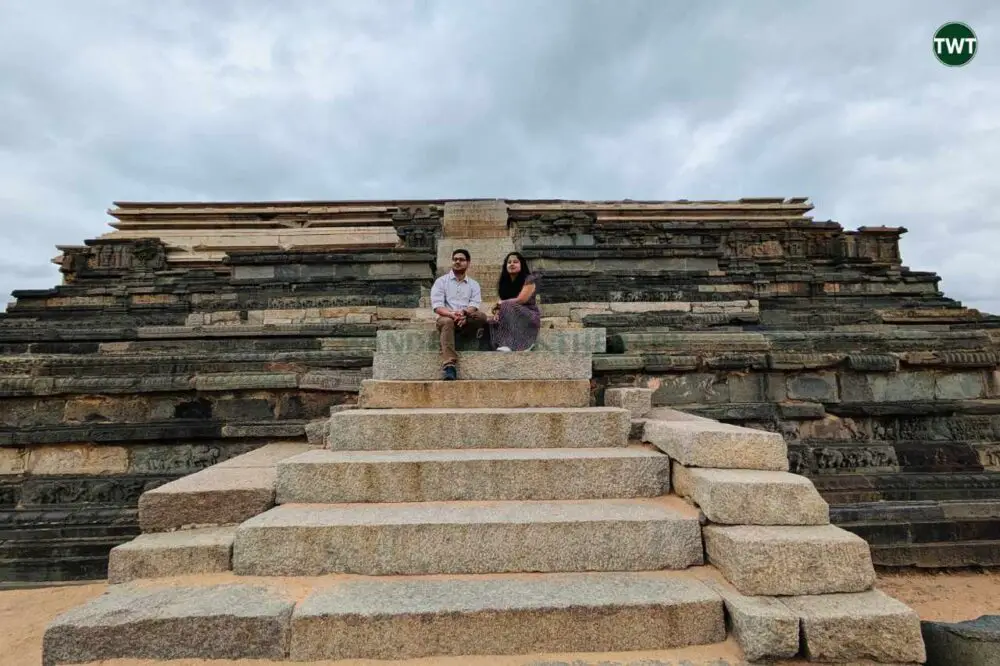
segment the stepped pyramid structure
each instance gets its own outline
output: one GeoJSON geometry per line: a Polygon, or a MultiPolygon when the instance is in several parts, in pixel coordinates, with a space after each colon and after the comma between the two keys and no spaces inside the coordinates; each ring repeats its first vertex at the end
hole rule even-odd
{"type": "MultiPolygon", "coordinates": [[[[291,516],[281,493],[278,459],[326,445],[329,418],[356,438],[345,451],[372,448],[352,465],[373,468],[394,440],[413,442],[409,463],[426,469],[453,464],[404,422],[424,417],[390,410],[415,408],[405,387],[437,377],[429,290],[456,246],[472,250],[472,272],[489,299],[501,257],[514,248],[541,274],[542,342],[527,362],[465,350],[462,399],[430,382],[420,408],[464,409],[506,390],[498,409],[604,409],[599,413],[478,415],[497,429],[519,424],[522,446],[468,446],[472,450],[517,449],[502,463],[473,457],[464,467],[530,468],[590,470],[563,474],[552,499],[431,501],[577,501],[566,522],[629,526],[628,555],[569,554],[519,555],[532,575],[619,573],[623,561],[688,579],[705,570],[735,634],[742,607],[721,579],[749,598],[824,596],[822,589],[753,590],[757,575],[739,568],[782,553],[782,566],[829,567],[825,536],[811,550],[765,529],[824,531],[843,540],[845,561],[856,562],[862,541],[874,566],[949,567],[1000,563],[1000,318],[970,309],[940,292],[938,275],[905,267],[898,247],[903,228],[843,226],[810,218],[809,200],[800,197],[702,201],[429,200],[189,203],[118,202],[112,210],[114,231],[79,245],[59,246],[62,283],[50,289],[16,291],[0,325],[0,583],[145,577],[171,570],[108,554],[153,548],[147,538],[189,539],[204,525],[214,525],[190,556],[193,568],[220,568],[249,581],[243,530],[265,536],[272,516],[291,516]],[[722,500],[765,486],[720,470],[734,446],[759,480],[779,473],[783,496],[813,497],[784,519],[803,524],[756,525],[771,518],[766,500],[727,510],[722,500]],[[705,548],[700,565],[672,549],[669,570],[640,546],[685,531],[705,548]],[[628,447],[602,428],[637,395],[649,403],[629,423],[628,447]],[[553,446],[530,427],[551,433],[564,426],[605,442],[599,446],[553,446]],[[618,496],[649,491],[651,468],[670,459],[669,483],[650,496],[618,496]],[[620,451],[589,458],[545,458],[566,449],[620,451]],[[556,392],[547,382],[579,382],[587,397],[556,392]],[[595,498],[588,474],[600,476],[607,494],[595,498]],[[811,487],[825,504],[828,524],[815,524],[821,513],[811,487]],[[595,521],[601,512],[617,511],[615,520],[595,521]],[[696,533],[689,518],[705,514],[696,533]]],[[[767,604],[808,635],[804,600],[767,604]]],[[[448,513],[452,525],[491,525],[499,521],[498,514],[448,513]]],[[[316,494],[306,503],[420,505],[386,496],[366,503],[316,494]]],[[[452,556],[452,566],[504,569],[510,560],[452,556]]],[[[404,523],[402,508],[366,518],[386,529],[404,523]]],[[[516,518],[552,527],[540,508],[516,518]]],[[[507,483],[510,492],[534,489],[528,477],[507,483]]],[[[409,514],[410,525],[423,525],[434,516],[409,514]]],[[[409,543],[410,533],[395,531],[392,544],[409,543]]],[[[426,562],[442,562],[440,549],[428,549],[426,562]]],[[[428,575],[523,575],[496,572],[428,575]]]]}
{"type": "Polygon", "coordinates": [[[139,518],[145,533],[111,552],[108,593],[57,618],[44,634],[45,664],[74,663],[117,658],[265,658],[292,661],[522,655],[525,663],[541,663],[546,654],[657,651],[722,643],[731,632],[749,659],[804,657],[824,662],[921,663],[926,659],[918,617],[911,609],[873,588],[875,574],[867,542],[829,523],[829,508],[808,479],[788,472],[787,446],[779,434],[738,427],[651,405],[652,389],[609,389],[605,406],[590,406],[592,354],[604,351],[591,330],[546,331],[539,352],[461,352],[459,381],[441,381],[430,331],[380,331],[372,378],[362,383],[358,408],[337,410],[326,423],[323,446],[271,445],[147,492],[139,500],[139,518]],[[228,574],[223,581],[191,575],[228,574]]]}

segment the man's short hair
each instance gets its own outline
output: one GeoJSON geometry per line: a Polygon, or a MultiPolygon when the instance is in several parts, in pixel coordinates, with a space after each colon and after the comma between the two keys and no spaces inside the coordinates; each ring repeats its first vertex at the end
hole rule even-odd
{"type": "Polygon", "coordinates": [[[463,254],[467,261],[471,261],[471,256],[468,250],[460,248],[454,250],[451,254],[453,260],[456,254],[463,254]]]}

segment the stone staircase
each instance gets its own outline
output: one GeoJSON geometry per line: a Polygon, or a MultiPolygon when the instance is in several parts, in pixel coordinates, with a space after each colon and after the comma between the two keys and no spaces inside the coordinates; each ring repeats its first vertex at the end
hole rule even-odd
{"type": "Polygon", "coordinates": [[[428,331],[379,331],[373,377],[362,384],[358,407],[331,414],[322,446],[276,443],[143,493],[138,509],[143,534],[111,551],[108,593],[53,620],[43,639],[46,665],[123,658],[168,660],[177,658],[311,660],[508,657],[504,664],[540,664],[557,652],[604,660],[612,652],[674,660],[683,648],[703,646],[718,665],[734,638],[747,661],[801,658],[832,663],[921,663],[926,659],[917,614],[877,590],[869,546],[862,538],[830,524],[828,507],[809,480],[788,472],[787,450],[780,435],[651,407],[649,389],[613,388],[604,391],[604,405],[591,405],[591,354],[603,352],[603,336],[590,329],[546,332],[538,351],[506,354],[462,351],[457,382],[440,382],[428,331]]]}

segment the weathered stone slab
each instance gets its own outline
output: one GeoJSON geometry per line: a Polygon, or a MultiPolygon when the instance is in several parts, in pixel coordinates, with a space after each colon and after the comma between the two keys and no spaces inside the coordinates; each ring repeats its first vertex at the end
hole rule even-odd
{"type": "Polygon", "coordinates": [[[800,527],[750,526],[710,526],[704,528],[705,547],[709,562],[718,568],[741,593],[752,596],[814,595],[865,591],[872,587],[876,578],[868,544],[860,537],[833,525],[800,527]]]}
{"type": "Polygon", "coordinates": [[[363,381],[372,377],[372,368],[358,368],[356,369],[330,370],[318,370],[305,373],[298,379],[298,387],[305,390],[336,391],[354,392],[359,390],[363,381]]]}
{"type": "Polygon", "coordinates": [[[985,615],[973,620],[952,623],[925,621],[921,622],[921,629],[927,655],[927,666],[945,666],[949,665],[976,666],[990,666],[1000,663],[1000,615],[985,615]]]}
{"type": "Polygon", "coordinates": [[[139,524],[143,532],[157,532],[193,526],[214,526],[240,523],[267,510],[274,504],[274,483],[275,471],[273,467],[228,468],[212,467],[142,493],[138,503],[139,524]]]}
{"type": "Polygon", "coordinates": [[[287,655],[290,636],[290,621],[294,602],[264,588],[247,585],[228,585],[208,587],[181,587],[162,589],[123,585],[57,617],[47,628],[43,640],[43,664],[78,663],[122,658],[133,659],[284,659],[287,655]]]}
{"type": "Polygon", "coordinates": [[[441,381],[396,381],[364,380],[359,395],[359,406],[368,409],[401,408],[455,408],[459,407],[476,408],[583,407],[590,406],[590,382],[586,380],[530,380],[520,381],[490,380],[445,382],[441,381]]]}
{"type": "Polygon", "coordinates": [[[233,553],[233,570],[240,575],[319,575],[338,572],[368,575],[585,571],[630,571],[683,568],[702,563],[701,533],[696,513],[674,498],[520,502],[440,502],[360,505],[282,505],[243,523],[237,530],[233,553]]]}
{"type": "Polygon", "coordinates": [[[395,659],[453,655],[652,650],[720,642],[726,638],[720,597],[699,581],[658,573],[568,573],[470,579],[439,579],[352,581],[314,592],[294,611],[290,658],[294,660],[395,659]]]}
{"type": "Polygon", "coordinates": [[[273,468],[281,461],[315,449],[316,446],[299,442],[278,442],[268,444],[254,450],[219,463],[213,469],[246,468],[273,468]]]}
{"type": "Polygon", "coordinates": [[[781,434],[713,422],[691,421],[663,421],[655,419],[647,419],[643,430],[643,440],[654,445],[676,461],[686,466],[695,467],[788,471],[787,446],[781,434]]]}
{"type": "Polygon", "coordinates": [[[604,404],[609,407],[618,407],[630,410],[632,418],[643,418],[652,408],[652,402],[653,389],[646,388],[618,387],[607,389],[604,394],[604,404]]]}
{"type": "Polygon", "coordinates": [[[191,574],[224,572],[230,569],[231,549],[236,527],[215,527],[159,533],[143,534],[128,542],[113,548],[109,555],[108,581],[113,584],[139,579],[191,574]]]}
{"type": "Polygon", "coordinates": [[[823,525],[829,523],[829,508],[808,478],[787,472],[753,470],[688,468],[681,464],[673,464],[673,484],[676,493],[694,501],[711,522],[730,525],[823,525]]]}
{"type": "MultiPolygon", "coordinates": [[[[602,353],[606,352],[606,330],[602,328],[564,329],[543,329],[539,333],[534,351],[541,351],[559,353],[578,353],[583,352],[602,353]]],[[[436,352],[440,349],[439,335],[436,330],[381,330],[377,332],[376,353],[400,353],[429,351],[436,352]]],[[[460,351],[474,351],[478,348],[475,342],[460,338],[456,341],[460,351]]]]}
{"type": "MultiPolygon", "coordinates": [[[[468,380],[554,380],[589,379],[591,375],[591,355],[587,353],[563,353],[528,351],[524,352],[460,352],[457,366],[458,378],[468,380]]],[[[391,353],[377,353],[373,362],[373,378],[380,380],[412,381],[419,380],[441,380],[442,370],[439,354],[435,352],[412,352],[403,354],[391,353]]]]}
{"type": "Polygon", "coordinates": [[[798,655],[800,646],[800,620],[779,598],[759,596],[745,596],[720,576],[716,575],[703,580],[711,589],[721,595],[725,603],[729,628],[737,639],[746,659],[751,660],[791,658],[798,655]]]}
{"type": "MultiPolygon", "coordinates": [[[[861,593],[806,596],[785,598],[781,601],[800,617],[805,651],[810,660],[841,663],[867,659],[885,663],[923,663],[927,657],[921,633],[920,619],[916,613],[904,604],[876,590],[861,593]]],[[[958,661],[949,663],[966,666],[968,662],[958,661]]]]}
{"type": "Polygon", "coordinates": [[[768,351],[771,345],[763,335],[756,333],[716,333],[664,331],[660,332],[635,332],[614,334],[608,337],[608,350],[617,353],[630,353],[652,351],[669,351],[675,353],[697,351],[726,351],[735,352],[768,351]]]}
{"type": "Polygon", "coordinates": [[[214,375],[205,374],[197,375],[194,379],[194,389],[201,391],[223,391],[238,390],[296,388],[298,383],[298,376],[293,373],[226,373],[214,375]]]}
{"type": "Polygon", "coordinates": [[[561,408],[537,408],[397,409],[375,410],[367,409],[347,410],[330,417],[326,447],[335,450],[369,450],[517,448],[610,447],[626,445],[630,424],[629,411],[613,407],[561,408]]]}
{"type": "Polygon", "coordinates": [[[477,500],[564,500],[610,498],[653,497],[669,494],[669,457],[655,451],[632,447],[592,449],[531,449],[388,451],[314,451],[285,460],[277,466],[276,503],[407,502],[477,500]]]}
{"type": "Polygon", "coordinates": [[[645,361],[644,357],[640,355],[610,354],[604,355],[595,355],[592,360],[592,366],[594,371],[601,372],[622,372],[639,371],[643,369],[645,365],[645,361]]]}

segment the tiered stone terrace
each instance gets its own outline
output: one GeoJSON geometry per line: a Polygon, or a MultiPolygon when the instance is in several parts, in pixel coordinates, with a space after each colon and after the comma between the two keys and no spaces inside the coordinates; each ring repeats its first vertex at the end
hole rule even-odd
{"type": "Polygon", "coordinates": [[[313,442],[332,408],[357,404],[363,381],[374,377],[376,334],[424,329],[424,338],[399,338],[386,367],[427,373],[434,359],[428,292],[453,247],[468,246],[487,295],[499,259],[511,248],[521,249],[542,272],[541,300],[552,351],[593,352],[589,405],[605,406],[609,387],[652,388],[652,405],[782,435],[792,471],[810,479],[830,507],[831,521],[869,541],[876,565],[954,566],[996,563],[1000,555],[1000,376],[997,363],[998,318],[965,308],[940,292],[937,275],[904,267],[898,248],[903,229],[868,226],[849,232],[836,223],[811,220],[808,200],[796,198],[699,202],[567,201],[518,200],[241,203],[120,203],[111,211],[117,230],[79,246],[65,246],[57,260],[65,282],[49,290],[17,291],[0,328],[0,581],[94,579],[106,576],[108,551],[139,533],[139,495],[268,444],[313,442]],[[562,349],[558,332],[586,330],[581,348],[562,349]]]}
{"type": "MultiPolygon", "coordinates": [[[[468,656],[520,656],[523,664],[536,663],[547,653],[583,653],[599,661],[609,652],[668,651],[693,645],[719,649],[730,633],[749,660],[802,657],[821,662],[923,663],[926,657],[917,614],[873,587],[875,574],[867,543],[858,536],[829,524],[828,507],[808,479],[788,472],[787,448],[782,436],[651,406],[651,389],[608,389],[608,406],[590,406],[591,351],[461,352],[459,382],[441,382],[434,372],[414,371],[390,349],[425,345],[424,332],[379,332],[373,379],[363,381],[358,408],[338,410],[326,423],[323,446],[271,445],[144,493],[138,510],[145,534],[111,551],[109,592],[55,619],[44,635],[44,663],[49,665],[121,658],[264,658],[293,661],[468,656]]],[[[580,349],[593,345],[593,330],[551,333],[549,345],[580,349]]]]}

